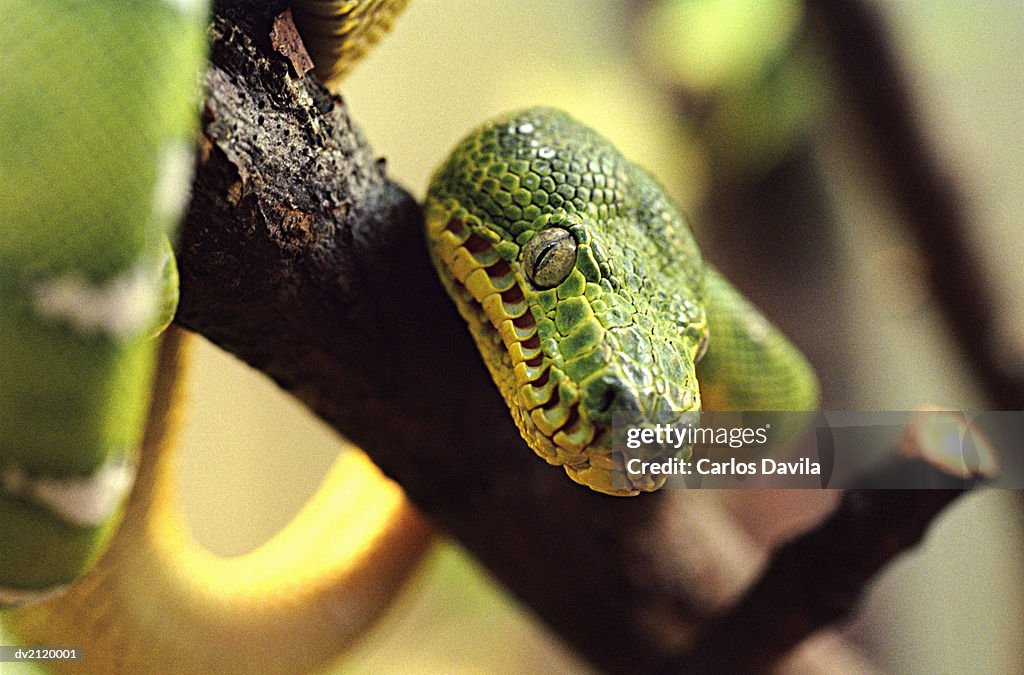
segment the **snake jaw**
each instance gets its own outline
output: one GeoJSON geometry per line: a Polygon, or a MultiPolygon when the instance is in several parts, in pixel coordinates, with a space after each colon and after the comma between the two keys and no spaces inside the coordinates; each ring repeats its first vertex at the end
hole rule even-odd
{"type": "Polygon", "coordinates": [[[549,463],[561,465],[580,461],[578,455],[594,438],[594,429],[579,412],[579,396],[560,370],[552,368],[552,359],[545,352],[541,337],[544,329],[525,293],[527,285],[518,264],[501,255],[496,243],[465,209],[449,206],[443,215],[428,216],[428,234],[435,263],[449,292],[456,300],[460,311],[480,346],[492,376],[506,400],[517,424],[530,446],[549,463]]]}

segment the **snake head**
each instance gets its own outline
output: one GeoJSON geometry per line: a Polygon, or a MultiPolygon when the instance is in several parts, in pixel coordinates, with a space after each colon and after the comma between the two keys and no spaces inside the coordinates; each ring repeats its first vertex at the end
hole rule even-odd
{"type": "MultiPolygon", "coordinates": [[[[623,158],[612,144],[558,110],[531,109],[489,122],[466,137],[434,176],[427,197],[427,233],[433,260],[449,293],[454,298],[526,442],[546,462],[563,466],[572,479],[607,494],[631,495],[660,488],[665,476],[628,473],[624,451],[613,447],[613,421],[621,412],[638,422],[668,411],[700,411],[700,398],[694,365],[707,339],[703,262],[683,216],[666,198],[660,186],[643,169],[623,158]]],[[[686,458],[692,447],[682,446],[671,455],[686,458]]],[[[665,460],[661,457],[640,457],[646,461],[665,460]]]]}

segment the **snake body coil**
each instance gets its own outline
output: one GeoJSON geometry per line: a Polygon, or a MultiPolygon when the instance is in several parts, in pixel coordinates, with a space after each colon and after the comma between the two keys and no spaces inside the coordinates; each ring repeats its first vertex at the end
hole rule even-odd
{"type": "Polygon", "coordinates": [[[5,40],[0,66],[0,355],[0,585],[0,606],[20,604],[60,590],[92,564],[112,531],[131,482],[147,405],[156,343],[151,337],[173,312],[178,290],[167,242],[188,199],[192,163],[198,76],[205,53],[203,3],[133,2],[47,2],[1,0],[5,40]],[[60,82],[47,86],[57,71],[60,82]],[[126,67],[139,61],[149,67],[126,67]]]}
{"type": "MultiPolygon", "coordinates": [[[[326,665],[378,616],[432,541],[431,528],[365,458],[350,454],[341,456],[308,506],[270,542],[248,555],[222,560],[193,541],[178,502],[172,405],[183,337],[178,332],[163,338],[160,366],[155,367],[159,333],[174,312],[178,282],[168,245],[189,198],[209,4],[204,0],[0,0],[5,35],[0,68],[0,409],[0,610],[0,644],[10,636],[27,645],[77,645],[86,653],[74,672],[216,673],[306,671],[326,665]]],[[[344,73],[390,23],[405,0],[310,0],[295,9],[309,30],[322,26],[336,49],[317,65],[334,76],[344,73]]]]}

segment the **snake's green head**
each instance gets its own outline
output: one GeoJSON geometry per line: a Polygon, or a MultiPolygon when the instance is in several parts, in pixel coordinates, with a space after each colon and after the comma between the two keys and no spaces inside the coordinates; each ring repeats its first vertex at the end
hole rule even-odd
{"type": "MultiPolygon", "coordinates": [[[[532,109],[491,121],[465,138],[434,177],[427,196],[427,230],[432,256],[448,291],[456,301],[523,436],[535,452],[550,463],[563,466],[574,480],[608,494],[629,495],[659,489],[665,477],[627,473],[625,456],[612,448],[612,414],[621,411],[649,417],[655,412],[700,410],[700,398],[694,366],[707,339],[703,262],[684,219],[645,170],[624,159],[608,141],[557,110],[532,109]]],[[[682,446],[677,454],[684,458],[692,449],[682,446]]]]}

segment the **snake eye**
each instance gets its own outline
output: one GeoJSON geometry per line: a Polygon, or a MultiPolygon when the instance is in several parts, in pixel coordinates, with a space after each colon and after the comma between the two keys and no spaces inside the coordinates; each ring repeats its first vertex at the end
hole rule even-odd
{"type": "Polygon", "coordinates": [[[545,289],[555,287],[567,278],[575,265],[577,244],[575,239],[569,231],[561,228],[554,227],[537,232],[523,247],[522,256],[524,271],[529,280],[538,288],[545,289]]]}

